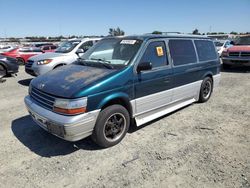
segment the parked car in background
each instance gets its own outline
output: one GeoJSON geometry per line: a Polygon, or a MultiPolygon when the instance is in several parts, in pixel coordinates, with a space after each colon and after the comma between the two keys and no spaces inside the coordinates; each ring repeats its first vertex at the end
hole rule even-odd
{"type": "Polygon", "coordinates": [[[214,87],[218,86],[220,78],[220,62],[213,41],[206,37],[189,35],[145,35],[141,36],[134,36],[105,38],[91,48],[76,62],[70,65],[51,71],[32,80],[29,87],[29,96],[25,97],[25,103],[34,121],[45,130],[59,137],[69,141],[76,141],[91,135],[94,141],[102,147],[110,147],[120,142],[124,137],[132,121],[139,126],[197,101],[202,102],[208,101],[213,91],[214,87]]]}
{"type": "Polygon", "coordinates": [[[232,66],[250,66],[250,35],[246,36],[244,36],[240,37],[234,41],[234,45],[231,47],[230,47],[222,52],[222,57],[223,67],[225,68],[229,68],[232,66]]]}
{"type": "Polygon", "coordinates": [[[45,53],[39,48],[16,48],[7,52],[1,53],[2,55],[12,57],[17,59],[18,64],[25,64],[30,57],[40,54],[45,53]]]}
{"type": "Polygon", "coordinates": [[[214,42],[220,58],[222,53],[225,49],[226,49],[232,46],[232,45],[230,40],[215,40],[214,42]]]}
{"type": "Polygon", "coordinates": [[[31,47],[40,48],[44,46],[49,46],[53,45],[53,43],[43,42],[39,43],[34,43],[29,46],[31,47]]]}
{"type": "Polygon", "coordinates": [[[47,52],[54,52],[57,48],[57,46],[55,45],[46,45],[39,48],[41,49],[41,50],[46,53],[47,52]]]}
{"type": "Polygon", "coordinates": [[[14,74],[18,72],[19,66],[16,59],[14,58],[9,57],[0,55],[0,78],[1,78],[5,76],[10,74],[14,74]]]}
{"type": "Polygon", "coordinates": [[[32,57],[28,60],[28,62],[25,67],[26,74],[27,73],[31,75],[36,76],[49,72],[47,71],[49,71],[64,65],[70,64],[77,60],[79,57],[79,55],[82,55],[91,47],[102,38],[85,38],[83,39],[79,39],[69,40],[64,42],[56,49],[54,53],[48,53],[42,54],[32,57]]]}

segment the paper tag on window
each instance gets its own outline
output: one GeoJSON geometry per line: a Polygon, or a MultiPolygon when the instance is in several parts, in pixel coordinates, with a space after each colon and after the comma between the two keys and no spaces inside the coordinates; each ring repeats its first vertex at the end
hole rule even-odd
{"type": "Polygon", "coordinates": [[[163,56],[164,55],[162,46],[158,46],[157,48],[156,46],[157,55],[159,56],[163,56]]]}
{"type": "Polygon", "coordinates": [[[119,43],[122,44],[132,44],[132,45],[136,43],[136,40],[123,40],[119,43]]]}

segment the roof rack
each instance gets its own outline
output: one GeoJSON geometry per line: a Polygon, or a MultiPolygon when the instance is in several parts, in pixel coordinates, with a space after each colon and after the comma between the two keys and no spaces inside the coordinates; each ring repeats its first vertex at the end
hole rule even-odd
{"type": "MultiPolygon", "coordinates": [[[[180,32],[160,32],[159,30],[159,35],[163,35],[176,34],[174,35],[179,34],[184,34],[180,32]]],[[[149,34],[156,35],[153,33],[145,33],[145,35],[151,35],[149,34]]]]}

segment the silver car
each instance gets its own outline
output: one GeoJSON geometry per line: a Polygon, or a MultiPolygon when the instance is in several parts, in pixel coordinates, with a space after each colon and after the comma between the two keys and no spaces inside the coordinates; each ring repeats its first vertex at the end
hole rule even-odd
{"type": "Polygon", "coordinates": [[[86,38],[82,39],[77,39],[69,40],[64,42],[57,48],[55,52],[47,53],[42,54],[34,56],[28,59],[26,66],[25,64],[25,69],[26,73],[27,73],[34,76],[38,76],[46,73],[49,71],[64,65],[70,64],[77,60],[78,57],[82,55],[91,47],[97,42],[102,39],[100,38],[86,38]]]}

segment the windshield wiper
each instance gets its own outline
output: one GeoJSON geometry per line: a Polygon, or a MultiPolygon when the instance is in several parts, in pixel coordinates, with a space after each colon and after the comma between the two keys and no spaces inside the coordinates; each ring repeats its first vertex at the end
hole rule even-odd
{"type": "Polygon", "coordinates": [[[90,60],[92,60],[96,61],[100,63],[107,68],[111,69],[115,69],[114,68],[111,64],[111,62],[103,59],[94,58],[90,58],[90,60]]]}
{"type": "Polygon", "coordinates": [[[77,60],[79,62],[80,62],[81,65],[88,66],[90,64],[88,63],[87,62],[84,58],[79,57],[77,60]]]}

